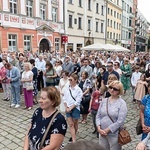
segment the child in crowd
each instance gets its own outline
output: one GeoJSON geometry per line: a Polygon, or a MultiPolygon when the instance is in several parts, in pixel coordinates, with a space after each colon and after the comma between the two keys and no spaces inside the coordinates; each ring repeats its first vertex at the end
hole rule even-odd
{"type": "Polygon", "coordinates": [[[94,129],[93,134],[97,133],[97,138],[98,136],[96,124],[96,115],[101,101],[102,101],[102,97],[103,99],[105,94],[106,88],[106,86],[101,86],[100,89],[93,92],[91,98],[89,106],[89,112],[91,112],[92,116],[93,123],[95,131],[94,129]]]}
{"type": "Polygon", "coordinates": [[[140,104],[142,99],[147,93],[146,94],[147,89],[147,85],[146,78],[145,74],[141,74],[140,78],[137,82],[135,89],[135,92],[134,99],[138,101],[138,110],[140,108],[140,104]]]}

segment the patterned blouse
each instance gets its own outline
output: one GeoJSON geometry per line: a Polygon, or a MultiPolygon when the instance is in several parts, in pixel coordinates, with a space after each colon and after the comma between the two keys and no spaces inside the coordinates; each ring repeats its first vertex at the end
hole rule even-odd
{"type": "MultiPolygon", "coordinates": [[[[7,75],[7,69],[3,66],[0,70],[0,79],[7,78],[6,73],[7,75]]],[[[1,83],[9,83],[9,80],[5,79],[1,81],[3,82],[1,83]]]]}
{"type": "MultiPolygon", "coordinates": [[[[37,108],[34,113],[32,117],[31,123],[31,127],[28,134],[29,138],[29,144],[30,150],[39,150],[40,145],[42,138],[43,137],[46,130],[48,126],[50,121],[55,113],[53,113],[50,117],[46,118],[45,119],[42,115],[42,111],[44,111],[40,108],[37,108]]],[[[67,124],[65,119],[63,115],[60,112],[55,118],[49,130],[44,142],[43,147],[46,147],[50,142],[50,135],[53,134],[61,134],[65,136],[67,128],[67,124]]],[[[63,143],[62,144],[63,146],[63,143]]]]}

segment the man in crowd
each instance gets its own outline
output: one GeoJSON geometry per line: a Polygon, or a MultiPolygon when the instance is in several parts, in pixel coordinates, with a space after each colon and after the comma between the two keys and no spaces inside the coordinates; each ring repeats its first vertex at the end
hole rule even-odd
{"type": "Polygon", "coordinates": [[[62,66],[62,70],[65,71],[69,72],[70,73],[74,72],[73,71],[73,66],[71,62],[70,61],[70,57],[68,56],[66,56],[64,62],[62,66]]]}

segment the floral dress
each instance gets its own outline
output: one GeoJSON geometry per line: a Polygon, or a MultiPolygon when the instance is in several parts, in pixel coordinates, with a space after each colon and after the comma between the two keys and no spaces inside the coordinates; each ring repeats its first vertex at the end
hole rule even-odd
{"type": "MultiPolygon", "coordinates": [[[[149,94],[145,96],[144,97],[141,102],[142,104],[143,106],[144,104],[144,124],[149,127],[150,127],[150,94],[149,94]]],[[[142,140],[146,138],[147,134],[145,133],[143,133],[142,136],[142,140]]]]}
{"type": "MultiPolygon", "coordinates": [[[[48,126],[52,118],[55,113],[54,113],[50,116],[46,118],[45,119],[42,115],[42,111],[44,111],[40,108],[37,108],[34,113],[32,117],[31,123],[31,127],[28,134],[29,140],[29,144],[30,150],[39,150],[41,141],[48,126]]],[[[50,138],[51,134],[61,134],[65,136],[67,128],[67,124],[65,119],[63,115],[61,113],[57,113],[59,114],[55,117],[53,122],[49,130],[44,142],[43,147],[46,147],[50,142],[50,138]]],[[[61,146],[62,148],[63,146],[63,142],[61,146]]]]}

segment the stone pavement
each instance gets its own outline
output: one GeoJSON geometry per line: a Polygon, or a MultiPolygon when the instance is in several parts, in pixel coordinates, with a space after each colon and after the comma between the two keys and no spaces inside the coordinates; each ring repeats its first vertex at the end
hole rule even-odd
{"type": "MultiPolygon", "coordinates": [[[[34,106],[33,110],[27,111],[28,110],[23,110],[24,104],[23,99],[22,97],[21,107],[17,109],[9,107],[10,102],[4,102],[2,99],[2,94],[0,94],[1,105],[0,106],[0,150],[21,150],[23,149],[24,137],[26,133],[27,129],[29,125],[31,116],[32,116],[33,112],[38,106],[34,106]]],[[[125,125],[130,133],[132,138],[132,142],[128,144],[123,147],[124,150],[135,150],[135,147],[140,140],[141,136],[137,136],[135,131],[135,127],[138,119],[139,114],[139,110],[136,108],[137,106],[136,104],[132,104],[132,99],[131,92],[130,92],[126,94],[126,96],[122,98],[127,102],[128,110],[128,114],[125,125]]],[[[79,124],[79,129],[77,138],[80,139],[87,139],[85,140],[91,141],[98,142],[98,139],[96,137],[96,133],[94,136],[92,133],[93,129],[91,116],[89,114],[88,119],[88,123],[86,124],[79,124]]],[[[67,144],[70,137],[70,133],[68,131],[65,138],[65,144],[67,144]]]]}

